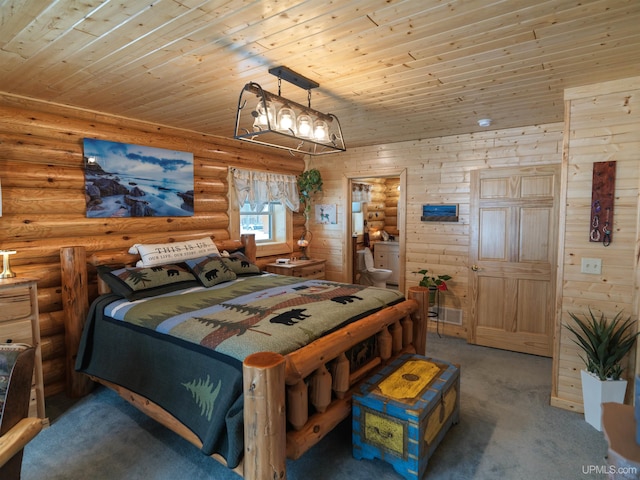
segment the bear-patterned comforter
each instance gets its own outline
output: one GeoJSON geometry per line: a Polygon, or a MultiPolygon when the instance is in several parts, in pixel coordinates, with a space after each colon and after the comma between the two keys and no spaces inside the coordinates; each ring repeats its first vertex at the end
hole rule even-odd
{"type": "Polygon", "coordinates": [[[243,449],[242,412],[242,362],[245,357],[260,350],[287,354],[336,329],[404,299],[400,292],[372,287],[275,275],[263,275],[242,278],[208,288],[199,287],[132,302],[114,295],[103,295],[93,303],[82,337],[76,365],[77,370],[123,386],[157,403],[191,429],[203,442],[203,452],[208,455],[219,452],[233,469],[239,462],[243,449]]]}

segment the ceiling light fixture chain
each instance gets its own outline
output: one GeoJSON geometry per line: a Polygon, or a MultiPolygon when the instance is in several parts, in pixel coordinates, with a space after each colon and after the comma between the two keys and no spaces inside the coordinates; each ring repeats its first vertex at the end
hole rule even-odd
{"type": "Polygon", "coordinates": [[[239,97],[234,138],[245,141],[288,150],[292,153],[300,153],[312,155],[319,155],[338,152],[346,150],[339,121],[335,115],[322,113],[311,108],[311,89],[319,87],[318,83],[308,79],[285,67],[274,67],[268,72],[278,77],[278,95],[273,94],[262,89],[259,84],[252,82],[246,84],[239,97]],[[281,96],[281,83],[283,79],[299,87],[307,90],[307,107],[281,96]],[[254,110],[246,109],[245,106],[253,102],[249,95],[253,95],[258,100],[254,110]],[[248,95],[248,99],[242,97],[248,95]]]}

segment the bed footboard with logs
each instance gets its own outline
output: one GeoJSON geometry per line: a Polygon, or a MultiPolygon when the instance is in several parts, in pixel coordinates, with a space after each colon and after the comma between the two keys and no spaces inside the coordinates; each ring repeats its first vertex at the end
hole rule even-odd
{"type": "MultiPolygon", "coordinates": [[[[420,290],[410,289],[409,299],[379,311],[317,340],[302,348],[284,356],[270,352],[261,352],[248,356],[243,363],[244,413],[244,460],[235,471],[247,479],[286,478],[286,459],[296,459],[319,441],[350,414],[352,394],[360,381],[398,355],[408,352],[425,354],[427,323],[425,301],[429,298],[420,290]],[[368,359],[364,364],[353,370],[347,357],[348,350],[373,337],[377,338],[377,356],[368,359]]],[[[78,397],[91,391],[86,376],[74,371],[75,359],[90,300],[96,296],[89,294],[96,282],[95,278],[89,279],[89,267],[104,263],[126,263],[132,260],[124,253],[94,254],[87,260],[84,247],[66,247],[61,250],[64,307],[67,342],[68,393],[78,397]]],[[[93,379],[115,390],[126,400],[151,417],[198,447],[202,447],[200,440],[174,417],[153,402],[119,386],[97,379],[93,379]]],[[[255,248],[249,244],[247,250],[255,256],[255,248]]],[[[219,455],[212,455],[219,461],[226,463],[219,455]]]]}

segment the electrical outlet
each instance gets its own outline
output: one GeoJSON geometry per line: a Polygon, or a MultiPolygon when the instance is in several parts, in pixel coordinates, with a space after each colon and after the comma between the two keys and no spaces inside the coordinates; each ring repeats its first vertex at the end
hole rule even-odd
{"type": "Polygon", "coordinates": [[[581,272],[588,274],[601,274],[602,266],[602,260],[598,258],[581,258],[581,272]]]}

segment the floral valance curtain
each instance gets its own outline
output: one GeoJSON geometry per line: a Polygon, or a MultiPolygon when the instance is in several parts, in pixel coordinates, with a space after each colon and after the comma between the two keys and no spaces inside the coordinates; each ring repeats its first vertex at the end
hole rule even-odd
{"type": "Polygon", "coordinates": [[[237,197],[240,207],[248,201],[254,211],[261,211],[266,204],[271,201],[279,201],[288,208],[293,211],[298,211],[300,204],[297,183],[297,178],[292,175],[287,175],[271,173],[260,171],[252,171],[233,168],[231,170],[237,197]]]}
{"type": "Polygon", "coordinates": [[[367,184],[356,183],[352,183],[352,202],[371,202],[371,185],[367,184]]]}

